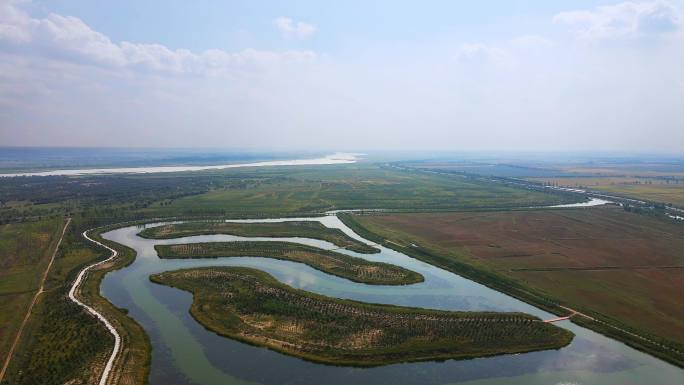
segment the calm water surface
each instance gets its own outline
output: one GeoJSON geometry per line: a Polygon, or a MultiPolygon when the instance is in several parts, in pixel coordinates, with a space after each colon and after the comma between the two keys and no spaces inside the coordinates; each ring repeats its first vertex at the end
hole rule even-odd
{"type": "MultiPolygon", "coordinates": [[[[124,269],[109,273],[102,282],[102,293],[117,306],[128,309],[130,314],[149,334],[153,349],[150,381],[152,385],[181,384],[213,385],[218,384],[395,384],[401,385],[460,384],[532,385],[537,384],[621,384],[684,384],[684,370],[632,349],[621,343],[565,321],[556,324],[574,332],[577,336],[568,347],[558,350],[458,361],[397,364],[374,368],[349,368],[315,364],[265,349],[237,342],[206,330],[188,314],[192,298],[190,293],[151,283],[147,277],[152,274],[175,269],[206,266],[246,266],[266,271],[288,285],[325,295],[370,302],[450,310],[476,310],[521,311],[547,319],[553,316],[523,302],[451,273],[383,247],[380,254],[365,255],[343,250],[347,254],[371,260],[394,263],[425,275],[425,282],[407,286],[374,286],[356,283],[320,272],[302,264],[265,258],[237,257],[210,259],[160,260],[152,246],[156,244],[169,244],[245,240],[274,240],[274,238],[249,238],[226,235],[197,236],[167,240],[149,240],[136,236],[144,228],[161,224],[121,228],[104,234],[105,238],[136,249],[138,255],[134,263],[124,269]]],[[[258,220],[252,222],[306,220],[317,220],[329,227],[339,228],[354,238],[370,243],[351,231],[334,215],[318,218],[298,218],[258,220]]],[[[305,238],[277,238],[283,240],[325,248],[335,248],[331,243],[305,238]]]]}

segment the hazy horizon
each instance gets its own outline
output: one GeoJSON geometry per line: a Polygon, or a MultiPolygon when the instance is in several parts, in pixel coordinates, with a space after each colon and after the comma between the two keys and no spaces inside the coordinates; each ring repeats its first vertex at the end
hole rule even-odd
{"type": "Polygon", "coordinates": [[[684,384],[684,69],[684,0],[468,1],[332,0],[0,0],[0,299],[0,385],[126,384],[399,385],[485,384],[684,384]]]}
{"type": "Polygon", "coordinates": [[[684,98],[684,1],[578,1],[564,4],[534,1],[523,4],[426,2],[412,4],[385,1],[332,3],[305,1],[285,3],[152,1],[143,3],[125,1],[108,4],[84,1],[1,1],[0,9],[0,146],[235,149],[247,151],[443,151],[590,152],[658,154],[682,154],[684,110],[679,106],[684,98]]]}

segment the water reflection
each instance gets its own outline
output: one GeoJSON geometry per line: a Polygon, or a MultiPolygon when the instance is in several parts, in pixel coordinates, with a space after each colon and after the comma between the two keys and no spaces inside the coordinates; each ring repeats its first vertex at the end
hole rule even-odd
{"type": "MultiPolygon", "coordinates": [[[[684,383],[684,372],[680,369],[566,321],[558,324],[573,331],[577,336],[571,345],[559,350],[459,361],[431,362],[398,364],[375,368],[359,368],[337,367],[311,363],[265,349],[233,341],[208,331],[192,319],[188,311],[191,301],[190,293],[150,283],[149,274],[181,268],[208,266],[247,266],[266,271],[288,285],[325,295],[370,302],[451,310],[476,310],[521,311],[545,318],[551,315],[513,298],[456,275],[383,247],[380,254],[365,255],[343,250],[346,254],[371,260],[396,264],[423,274],[426,282],[408,286],[375,286],[356,283],[320,272],[302,264],[271,259],[250,257],[182,260],[161,260],[153,249],[154,244],[170,244],[240,240],[275,240],[271,238],[249,238],[226,235],[208,235],[165,240],[148,240],[137,237],[140,227],[133,226],[108,232],[103,237],[134,248],[139,256],[131,266],[107,275],[102,284],[103,294],[118,306],[129,309],[129,314],[147,330],[153,346],[151,384],[322,384],[438,384],[460,383],[515,384],[597,383],[604,384],[663,384],[684,383]]],[[[368,242],[352,232],[335,215],[321,218],[295,218],[271,220],[317,220],[329,227],[339,228],[352,237],[368,242]]],[[[323,248],[333,248],[332,243],[304,238],[276,238],[323,248]]]]}

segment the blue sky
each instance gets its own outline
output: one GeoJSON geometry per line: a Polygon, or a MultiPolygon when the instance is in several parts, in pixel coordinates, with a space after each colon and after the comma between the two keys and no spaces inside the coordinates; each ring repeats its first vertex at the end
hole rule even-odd
{"type": "Polygon", "coordinates": [[[322,149],[557,150],[659,151],[682,152],[684,113],[679,105],[684,98],[684,22],[682,1],[584,1],[562,2],[538,1],[343,1],[32,1],[0,0],[0,145],[197,146],[273,149],[318,148],[322,149]]]}
{"type": "Polygon", "coordinates": [[[188,49],[200,51],[208,49],[240,50],[248,48],[277,49],[306,47],[332,53],[343,52],[361,46],[462,39],[466,40],[499,39],[517,35],[558,33],[551,16],[569,9],[581,9],[615,2],[595,1],[553,2],[547,1],[500,1],[478,2],[444,0],[440,1],[275,1],[119,1],[115,2],[61,1],[35,1],[33,7],[37,14],[57,13],[79,17],[96,30],[116,41],[156,42],[173,49],[188,49]],[[272,20],[283,16],[325,27],[304,42],[292,39],[284,41],[278,32],[272,28],[272,20]]]}

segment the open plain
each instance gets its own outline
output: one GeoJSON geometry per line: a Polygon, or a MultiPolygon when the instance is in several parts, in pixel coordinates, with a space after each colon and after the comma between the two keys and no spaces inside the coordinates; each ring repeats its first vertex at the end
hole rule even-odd
{"type": "Polygon", "coordinates": [[[584,209],[538,210],[468,213],[363,215],[354,217],[365,229],[409,249],[426,250],[445,261],[452,259],[506,278],[569,307],[600,316],[665,342],[674,349],[681,350],[684,345],[684,308],[681,293],[684,275],[684,227],[645,216],[627,212],[615,207],[584,209]]]}

